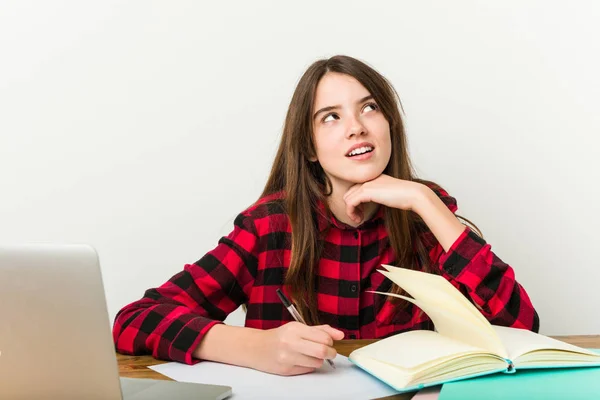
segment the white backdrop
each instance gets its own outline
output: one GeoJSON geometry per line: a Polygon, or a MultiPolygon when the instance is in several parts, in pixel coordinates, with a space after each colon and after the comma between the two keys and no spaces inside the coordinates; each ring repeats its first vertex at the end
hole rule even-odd
{"type": "MultiPolygon", "coordinates": [[[[541,316],[542,334],[600,334],[598,281],[600,265],[596,252],[600,220],[598,210],[600,99],[600,6],[594,1],[555,2],[543,1],[372,1],[234,2],[162,1],[42,2],[0,0],[0,242],[88,242],[99,250],[111,320],[122,306],[141,297],[145,289],[158,285],[215,246],[220,236],[231,231],[234,217],[257,198],[265,182],[281,132],[286,109],[297,80],[308,65],[317,59],[343,53],[365,60],[390,79],[399,92],[405,108],[411,153],[421,176],[437,181],[459,200],[459,213],[476,222],[497,254],[516,269],[517,279],[525,286],[541,316]]],[[[239,325],[243,316],[236,311],[228,320],[239,325]]]]}

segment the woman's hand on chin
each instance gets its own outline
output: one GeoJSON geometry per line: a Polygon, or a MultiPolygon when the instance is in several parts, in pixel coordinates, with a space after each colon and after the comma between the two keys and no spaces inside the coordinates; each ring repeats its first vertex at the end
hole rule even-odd
{"type": "Polygon", "coordinates": [[[426,190],[428,189],[425,185],[415,182],[394,178],[388,175],[383,174],[372,180],[359,184],[352,185],[343,197],[346,207],[346,212],[350,219],[356,223],[361,223],[363,219],[363,214],[361,204],[372,202],[391,207],[404,210],[413,210],[426,190]]]}

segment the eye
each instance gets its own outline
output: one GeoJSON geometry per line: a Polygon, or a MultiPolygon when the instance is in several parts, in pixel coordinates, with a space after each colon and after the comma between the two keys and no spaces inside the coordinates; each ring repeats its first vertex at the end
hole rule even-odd
{"type": "Polygon", "coordinates": [[[369,107],[373,109],[374,110],[378,110],[379,108],[377,104],[372,102],[370,103],[368,103],[364,106],[363,111],[367,109],[369,107]]]}
{"type": "Polygon", "coordinates": [[[333,117],[337,117],[335,118],[339,119],[339,116],[335,113],[331,113],[327,114],[324,118],[323,116],[322,122],[329,122],[328,119],[328,118],[333,117]]]}

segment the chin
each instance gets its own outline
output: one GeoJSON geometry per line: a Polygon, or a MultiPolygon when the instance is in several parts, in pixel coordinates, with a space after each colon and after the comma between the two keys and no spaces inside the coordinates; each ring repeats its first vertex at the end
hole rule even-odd
{"type": "Polygon", "coordinates": [[[352,182],[355,184],[359,184],[367,182],[373,180],[381,175],[384,171],[385,170],[377,170],[375,171],[364,171],[363,173],[353,174],[354,175],[348,177],[348,181],[352,182]]]}

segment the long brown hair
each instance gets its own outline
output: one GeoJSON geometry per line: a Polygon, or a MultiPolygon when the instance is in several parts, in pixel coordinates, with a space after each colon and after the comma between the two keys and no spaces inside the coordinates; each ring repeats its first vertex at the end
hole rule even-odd
{"type": "MultiPolygon", "coordinates": [[[[313,216],[317,212],[318,204],[327,204],[326,198],[331,194],[331,183],[318,162],[311,162],[316,153],[313,137],[313,123],[312,114],[317,84],[327,72],[342,73],[353,77],[364,86],[373,97],[389,124],[391,139],[391,157],[384,173],[403,180],[425,182],[416,178],[408,153],[405,131],[400,111],[402,107],[399,96],[387,79],[365,63],[348,56],[339,55],[326,59],[319,60],[310,65],[297,84],[288,108],[280,144],[267,182],[260,198],[279,192],[285,193],[283,203],[292,227],[290,264],[285,280],[299,311],[309,324],[318,324],[316,275],[323,242],[313,216]]],[[[420,241],[418,234],[425,224],[416,213],[385,207],[384,219],[390,243],[396,257],[395,265],[415,268],[418,261],[422,270],[435,273],[430,263],[424,244],[420,241]]],[[[396,285],[392,285],[392,292],[400,294],[406,293],[396,285]]]]}

